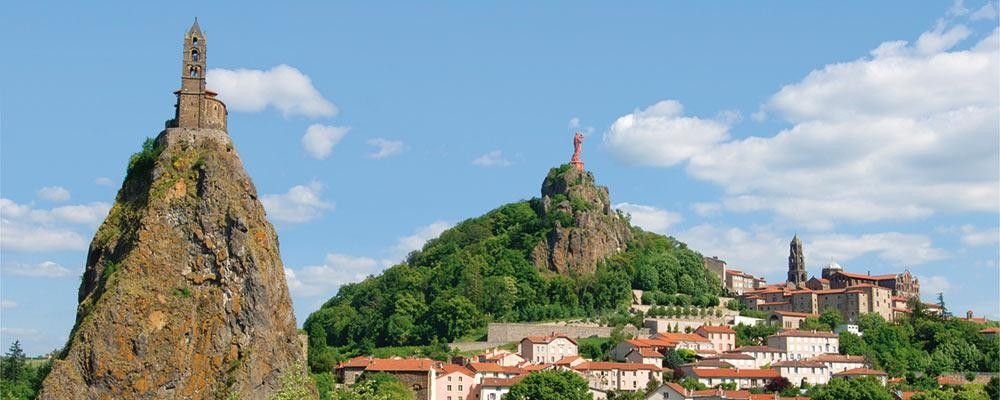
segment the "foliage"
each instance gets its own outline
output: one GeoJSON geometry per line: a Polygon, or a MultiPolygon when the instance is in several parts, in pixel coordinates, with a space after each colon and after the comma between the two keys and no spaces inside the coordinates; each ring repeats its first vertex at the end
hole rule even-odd
{"type": "Polygon", "coordinates": [[[692,304],[717,304],[720,285],[717,278],[703,267],[702,256],[677,240],[633,228],[633,239],[623,251],[601,262],[592,274],[561,275],[539,270],[533,263],[532,252],[553,229],[555,223],[540,216],[541,202],[538,198],[504,205],[481,216],[464,221],[426,243],[423,248],[410,254],[405,261],[361,282],[342,286],[337,294],[305,320],[304,329],[309,335],[309,364],[314,372],[329,371],[339,361],[386,346],[421,346],[452,341],[480,331],[490,321],[513,322],[552,320],[607,314],[609,325],[641,324],[641,318],[624,313],[632,299],[631,290],[639,286],[672,296],[685,306],[692,304]]]}
{"type": "Polygon", "coordinates": [[[839,325],[844,323],[841,313],[832,308],[826,308],[819,317],[810,317],[803,320],[799,328],[803,330],[814,330],[831,331],[839,325]]]}
{"type": "Polygon", "coordinates": [[[578,352],[579,356],[596,361],[611,361],[610,352],[617,343],[608,338],[593,337],[589,338],[582,338],[578,339],[578,352]]]}
{"type": "Polygon", "coordinates": [[[589,393],[587,382],[578,374],[568,371],[544,371],[528,375],[519,382],[511,386],[509,393],[504,396],[504,400],[591,400],[593,396],[589,393]]]}
{"type": "Polygon", "coordinates": [[[765,386],[764,389],[768,392],[782,392],[790,388],[795,388],[788,379],[784,377],[779,377],[770,380],[765,386]]]}
{"type": "Polygon", "coordinates": [[[138,176],[150,172],[156,160],[163,151],[164,146],[158,146],[155,140],[151,138],[146,138],[140,151],[131,155],[128,164],[126,176],[138,176]]]}
{"type": "Polygon", "coordinates": [[[723,390],[736,390],[738,385],[734,382],[726,382],[718,385],[716,387],[723,390]]]}
{"type": "Polygon", "coordinates": [[[839,378],[832,379],[827,385],[818,385],[811,388],[808,393],[810,398],[814,400],[892,400],[893,398],[889,391],[884,387],[878,379],[871,377],[862,377],[848,380],[839,378]]]}
{"type": "Polygon", "coordinates": [[[739,347],[743,346],[766,345],[766,337],[775,333],[778,331],[778,327],[768,324],[750,325],[742,324],[742,323],[733,327],[736,332],[736,346],[739,347]]]}
{"type": "Polygon", "coordinates": [[[984,389],[990,399],[996,399],[1000,398],[1000,380],[997,376],[993,376],[985,386],[984,389]]]}
{"type": "Polygon", "coordinates": [[[332,393],[336,385],[336,381],[332,373],[326,372],[321,373],[313,373],[312,378],[315,384],[321,400],[331,400],[332,393]]]}
{"type": "Polygon", "coordinates": [[[272,400],[296,400],[314,398],[313,391],[315,384],[310,377],[301,366],[297,366],[285,373],[281,378],[281,385],[278,392],[270,398],[272,400]]]}
{"type": "Polygon", "coordinates": [[[607,395],[607,400],[645,400],[645,394],[641,391],[610,391],[607,395]]]}
{"type": "Polygon", "coordinates": [[[844,354],[865,355],[872,362],[874,367],[882,369],[894,376],[901,376],[909,372],[924,373],[933,376],[946,372],[966,372],[971,371],[996,372],[1000,361],[1000,341],[977,334],[982,326],[967,321],[951,318],[942,318],[928,314],[914,313],[913,317],[889,323],[877,314],[863,315],[859,321],[859,327],[865,334],[861,337],[846,333],[841,334],[840,352],[844,354]]]}
{"type": "Polygon", "coordinates": [[[332,400],[410,400],[415,398],[415,394],[408,388],[393,376],[385,373],[377,373],[373,374],[362,374],[357,383],[347,388],[342,388],[332,391],[329,398],[332,400]]]}
{"type": "Polygon", "coordinates": [[[958,388],[936,389],[921,392],[914,395],[911,399],[914,400],[987,400],[991,399],[984,390],[980,387],[972,385],[966,385],[958,388]]]}
{"type": "Polygon", "coordinates": [[[15,340],[11,345],[0,361],[0,399],[10,400],[33,399],[40,388],[42,382],[51,369],[51,361],[47,361],[37,366],[30,365],[20,345],[19,341],[15,340]]]}
{"type": "Polygon", "coordinates": [[[690,377],[686,377],[678,383],[685,388],[691,390],[703,390],[708,388],[708,387],[696,379],[690,377]]]}

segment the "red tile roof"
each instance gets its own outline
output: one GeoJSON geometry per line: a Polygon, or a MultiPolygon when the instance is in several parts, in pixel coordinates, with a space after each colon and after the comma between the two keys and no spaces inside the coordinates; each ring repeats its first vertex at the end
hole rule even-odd
{"type": "Polygon", "coordinates": [[[575,340],[568,336],[564,334],[558,333],[553,333],[549,335],[539,336],[528,336],[523,339],[522,338],[522,342],[526,340],[532,343],[546,344],[551,342],[556,339],[561,338],[566,339],[575,344],[578,344],[575,340]]]}
{"type": "Polygon", "coordinates": [[[754,357],[748,354],[738,353],[723,353],[713,357],[714,358],[723,360],[730,359],[742,359],[747,360],[745,359],[754,360],[754,357]]]}
{"type": "Polygon", "coordinates": [[[695,331],[703,331],[709,333],[735,334],[736,333],[731,327],[727,326],[720,326],[702,325],[695,331]]]}
{"type": "Polygon", "coordinates": [[[362,356],[358,356],[350,359],[346,361],[339,363],[336,368],[338,369],[345,368],[363,368],[368,366],[372,361],[371,357],[362,356]]]}
{"type": "Polygon", "coordinates": [[[835,338],[840,336],[832,332],[822,331],[807,331],[790,329],[788,330],[783,330],[768,337],[818,337],[835,338]]]}
{"type": "Polygon", "coordinates": [[[568,365],[577,360],[578,360],[582,359],[580,358],[582,357],[573,355],[574,356],[567,356],[553,363],[555,365],[568,365]]]}
{"type": "Polygon", "coordinates": [[[426,358],[422,358],[420,359],[372,359],[370,364],[366,368],[367,371],[430,371],[434,366],[434,361],[426,358]]]}
{"type": "Polygon", "coordinates": [[[995,334],[1000,333],[1000,328],[994,327],[990,327],[992,328],[986,328],[979,331],[980,334],[995,334]]]}
{"type": "Polygon", "coordinates": [[[641,357],[649,357],[662,358],[665,356],[664,355],[650,348],[639,348],[635,350],[632,351],[637,351],[641,357]]]}
{"type": "Polygon", "coordinates": [[[661,340],[669,342],[673,345],[679,342],[710,342],[708,339],[700,335],[692,333],[679,333],[659,332],[655,335],[658,337],[652,340],[661,340]]]}
{"type": "Polygon", "coordinates": [[[897,276],[895,274],[877,275],[871,275],[852,273],[847,272],[843,271],[838,271],[834,274],[839,274],[851,278],[855,279],[874,280],[876,281],[881,280],[896,279],[897,276]]]}
{"type": "Polygon", "coordinates": [[[438,366],[437,370],[438,370],[439,377],[453,373],[460,373],[469,376],[474,376],[475,374],[466,367],[455,364],[443,364],[438,366]]]}
{"type": "Polygon", "coordinates": [[[776,310],[771,312],[782,316],[786,316],[806,318],[813,317],[819,317],[819,315],[817,314],[797,312],[784,311],[780,311],[776,310]]]}
{"type": "Polygon", "coordinates": [[[572,368],[575,370],[581,371],[590,370],[625,370],[629,371],[642,370],[660,371],[662,368],[647,364],[635,363],[607,362],[584,362],[572,368]]]}
{"type": "Polygon", "coordinates": [[[468,363],[468,368],[476,372],[501,372],[509,374],[517,374],[523,372],[521,368],[516,367],[512,367],[502,366],[498,364],[490,363],[474,363],[468,363]]]}
{"type": "Polygon", "coordinates": [[[827,366],[821,362],[805,360],[782,360],[772,364],[772,367],[794,367],[817,368],[827,368],[827,366]]]}
{"type": "Polygon", "coordinates": [[[865,368],[853,368],[855,369],[850,369],[840,372],[833,374],[833,376],[854,376],[875,375],[879,375],[884,376],[888,374],[883,371],[865,368]]]}
{"type": "Polygon", "coordinates": [[[864,356],[856,355],[825,354],[823,354],[808,359],[811,361],[821,362],[844,363],[864,363],[866,360],[864,356]]]}
{"type": "Polygon", "coordinates": [[[743,346],[731,351],[727,351],[727,353],[740,352],[740,353],[749,352],[758,352],[781,353],[785,352],[775,347],[765,346],[743,346]]]}
{"type": "Polygon", "coordinates": [[[524,379],[528,374],[523,374],[510,378],[484,378],[481,386],[504,387],[509,387],[524,379]]]}
{"type": "Polygon", "coordinates": [[[701,369],[695,369],[691,370],[691,374],[699,378],[732,378],[736,379],[741,378],[750,379],[754,378],[761,379],[765,379],[776,378],[780,376],[779,372],[775,369],[743,369],[721,368],[705,368],[701,369]]]}

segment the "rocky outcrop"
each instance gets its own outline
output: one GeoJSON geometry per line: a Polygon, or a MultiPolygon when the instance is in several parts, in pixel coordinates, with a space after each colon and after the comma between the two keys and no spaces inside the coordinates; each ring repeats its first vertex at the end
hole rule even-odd
{"type": "Polygon", "coordinates": [[[540,213],[545,220],[553,221],[554,227],[543,241],[536,246],[532,254],[535,265],[565,274],[594,272],[598,262],[612,255],[625,250],[626,244],[631,238],[631,231],[627,221],[612,208],[607,187],[597,186],[592,173],[572,168],[568,163],[558,168],[553,168],[544,180],[541,191],[542,196],[540,213]]]}
{"type": "Polygon", "coordinates": [[[227,133],[220,130],[172,128],[167,130],[131,159],[128,175],[108,216],[92,240],[80,289],[77,320],[64,352],[44,382],[39,399],[267,399],[278,390],[283,376],[297,369],[304,360],[278,249],[278,239],[227,133]]]}

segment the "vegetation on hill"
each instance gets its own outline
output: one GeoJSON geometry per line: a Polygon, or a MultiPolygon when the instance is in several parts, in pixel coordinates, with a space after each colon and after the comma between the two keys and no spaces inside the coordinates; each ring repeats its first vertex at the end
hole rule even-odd
{"type": "MultiPolygon", "coordinates": [[[[315,370],[328,370],[339,360],[385,346],[420,345],[448,342],[481,328],[489,321],[536,321],[591,316],[623,309],[631,302],[633,288],[650,289],[688,299],[705,299],[717,296],[720,290],[718,279],[704,268],[702,256],[675,239],[632,228],[632,237],[626,248],[600,262],[593,273],[570,272],[559,274],[535,265],[531,252],[556,227],[557,213],[544,213],[540,198],[500,206],[480,217],[469,219],[446,231],[409,256],[407,260],[361,282],[343,286],[335,296],[307,318],[303,326],[309,335],[310,365],[315,370]]],[[[554,168],[550,175],[565,171],[554,168]]]]}
{"type": "Polygon", "coordinates": [[[0,399],[21,400],[34,399],[41,385],[42,380],[46,377],[51,368],[51,361],[47,360],[37,365],[32,365],[21,348],[19,341],[15,340],[0,361],[0,399]]]}
{"type": "Polygon", "coordinates": [[[503,396],[505,399],[516,400],[590,400],[594,397],[589,393],[587,381],[582,377],[574,372],[568,371],[544,371],[530,374],[519,382],[511,386],[509,393],[503,396]]]}
{"type": "Polygon", "coordinates": [[[874,367],[886,371],[892,376],[920,374],[936,376],[944,372],[964,372],[969,371],[1000,372],[1000,339],[987,337],[978,333],[985,326],[955,318],[944,318],[922,312],[918,309],[911,317],[889,323],[877,314],[865,314],[858,321],[863,337],[846,332],[840,334],[840,350],[842,354],[864,355],[872,362],[874,367]]]}

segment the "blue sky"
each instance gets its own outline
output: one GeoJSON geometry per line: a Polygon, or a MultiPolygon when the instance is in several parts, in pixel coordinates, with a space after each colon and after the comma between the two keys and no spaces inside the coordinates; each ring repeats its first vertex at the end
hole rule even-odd
{"type": "Polygon", "coordinates": [[[196,15],[207,37],[210,84],[230,106],[229,130],[279,232],[282,253],[299,323],[341,285],[382,269],[452,224],[511,201],[536,196],[547,168],[569,160],[573,130],[586,133],[583,159],[617,204],[645,228],[681,238],[698,250],[774,282],[783,280],[789,241],[796,232],[802,237],[811,274],[832,260],[855,272],[890,273],[907,268],[922,279],[925,299],[942,290],[951,309],[1000,317],[1000,212],[1000,101],[998,97],[997,4],[982,2],[845,2],[824,4],[789,2],[671,2],[504,4],[433,3],[421,4],[324,3],[228,6],[198,2],[74,4],[18,2],[7,5],[0,19],[5,62],[0,65],[0,234],[0,347],[19,338],[31,355],[61,347],[73,323],[78,285],[89,241],[119,188],[128,156],[169,119],[179,83],[181,38],[196,15]]]}

